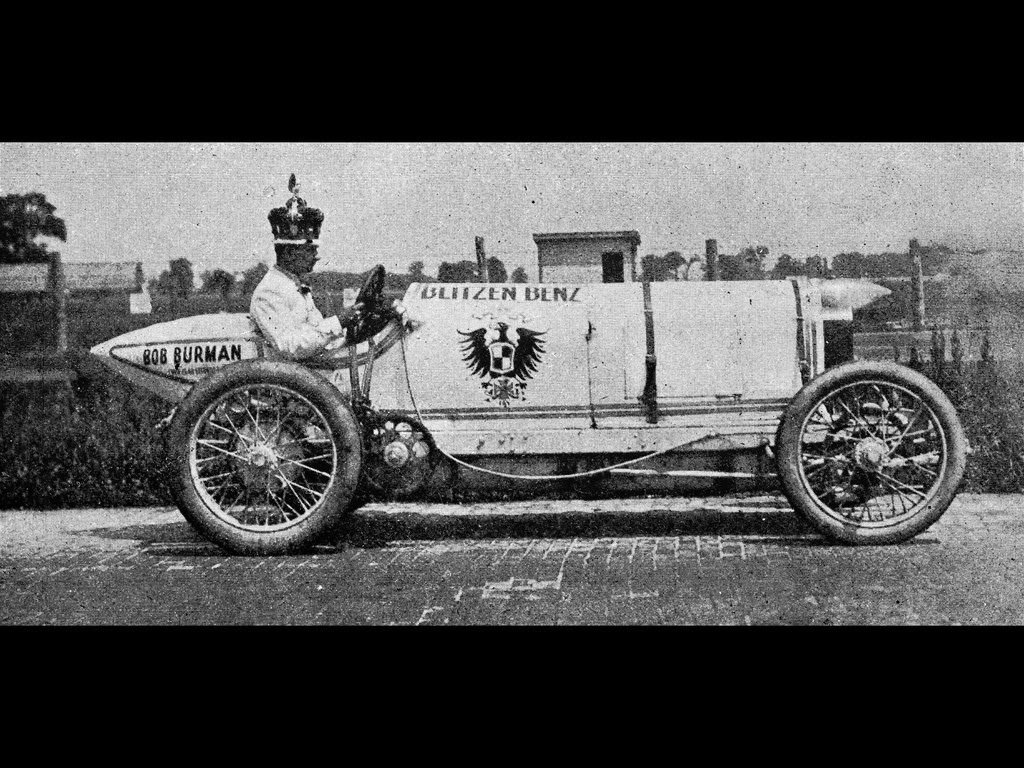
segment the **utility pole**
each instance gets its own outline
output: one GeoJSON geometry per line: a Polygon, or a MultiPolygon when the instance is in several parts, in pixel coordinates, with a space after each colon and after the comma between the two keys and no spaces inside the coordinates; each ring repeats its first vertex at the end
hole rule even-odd
{"type": "Polygon", "coordinates": [[[924,329],[925,319],[925,303],[922,260],[917,239],[910,239],[909,248],[912,261],[911,274],[914,302],[914,330],[919,331],[924,329]]]}
{"type": "Polygon", "coordinates": [[[715,281],[719,280],[718,249],[717,239],[707,239],[705,244],[706,248],[706,261],[708,277],[709,280],[715,281]]]}
{"type": "Polygon", "coordinates": [[[486,258],[484,246],[484,237],[477,236],[475,239],[476,254],[478,266],[478,272],[481,283],[490,283],[489,270],[486,258]]]}
{"type": "Polygon", "coordinates": [[[67,297],[68,291],[60,253],[55,251],[51,256],[49,268],[49,281],[51,290],[54,296],[56,323],[56,339],[58,351],[64,354],[67,350],[68,344],[67,297]]]}

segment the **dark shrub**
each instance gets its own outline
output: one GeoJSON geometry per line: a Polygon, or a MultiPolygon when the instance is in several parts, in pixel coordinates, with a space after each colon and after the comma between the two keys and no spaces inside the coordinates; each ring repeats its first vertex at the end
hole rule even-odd
{"type": "Polygon", "coordinates": [[[154,428],[169,410],[167,404],[109,376],[103,375],[68,386],[6,386],[0,398],[0,496],[3,508],[47,508],[81,506],[132,506],[170,503],[164,471],[162,439],[154,428]]]}
{"type": "Polygon", "coordinates": [[[956,408],[974,452],[969,459],[963,487],[964,492],[1024,492],[1024,429],[1021,418],[1024,407],[1024,387],[1010,362],[997,362],[992,358],[987,336],[982,346],[982,360],[964,361],[963,345],[958,333],[954,332],[950,340],[950,360],[945,359],[946,344],[942,334],[933,333],[930,360],[922,363],[918,356],[914,366],[934,380],[948,396],[956,408]]]}

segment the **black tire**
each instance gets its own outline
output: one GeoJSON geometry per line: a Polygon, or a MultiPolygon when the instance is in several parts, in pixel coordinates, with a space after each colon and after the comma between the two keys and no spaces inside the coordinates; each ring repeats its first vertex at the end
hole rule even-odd
{"type": "Polygon", "coordinates": [[[228,365],[197,384],[180,405],[167,432],[167,449],[171,467],[171,490],[178,507],[189,522],[207,538],[231,552],[246,555],[276,555],[302,552],[337,527],[356,493],[362,466],[362,448],[359,424],[337,389],[319,375],[290,362],[258,360],[228,365]]]}
{"type": "Polygon", "coordinates": [[[936,522],[954,499],[965,471],[968,443],[955,409],[943,392],[924,375],[894,363],[868,362],[841,365],[813,380],[800,391],[785,410],[776,435],[776,465],[782,489],[793,508],[826,536],[850,544],[893,544],[911,539],[936,522]]]}

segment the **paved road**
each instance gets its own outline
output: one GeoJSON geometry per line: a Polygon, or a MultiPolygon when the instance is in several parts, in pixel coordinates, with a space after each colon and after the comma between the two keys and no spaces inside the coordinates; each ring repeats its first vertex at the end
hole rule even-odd
{"type": "Polygon", "coordinates": [[[202,540],[173,508],[0,512],[0,624],[372,624],[376,625],[537,624],[853,624],[1024,624],[1024,495],[961,495],[937,525],[908,544],[885,547],[848,547],[829,544],[799,520],[781,498],[775,496],[574,501],[533,501],[491,505],[373,504],[360,511],[348,541],[327,543],[305,556],[266,558],[233,557],[202,540]]]}

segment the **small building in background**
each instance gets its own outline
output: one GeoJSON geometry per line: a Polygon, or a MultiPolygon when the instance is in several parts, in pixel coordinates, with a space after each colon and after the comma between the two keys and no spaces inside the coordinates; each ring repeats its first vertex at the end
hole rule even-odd
{"type": "Polygon", "coordinates": [[[63,266],[69,289],[73,291],[109,291],[119,293],[140,291],[143,284],[144,276],[141,262],[98,262],[88,263],[64,262],[63,266]]]}
{"type": "Polygon", "coordinates": [[[70,343],[72,347],[87,347],[96,337],[105,338],[111,323],[120,318],[129,318],[133,308],[144,311],[147,297],[140,297],[143,290],[143,270],[140,262],[62,263],[0,264],[0,356],[9,355],[16,356],[27,352],[61,348],[60,311],[64,312],[64,328],[70,328],[70,343]],[[64,297],[58,296],[62,284],[65,292],[64,297]]]}
{"type": "MultiPolygon", "coordinates": [[[[129,294],[142,291],[144,277],[141,262],[63,262],[61,266],[65,286],[72,296],[81,295],[92,297],[102,296],[118,302],[126,312],[129,307],[129,294]]],[[[54,267],[49,263],[0,264],[0,294],[41,294],[51,292],[55,289],[54,267]]]]}
{"type": "Polygon", "coordinates": [[[628,231],[561,233],[544,233],[532,235],[538,250],[538,281],[548,283],[607,283],[636,281],[638,268],[637,253],[641,237],[636,230],[628,231]]]}

